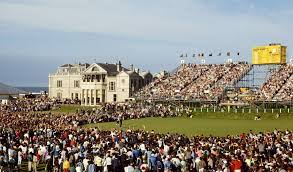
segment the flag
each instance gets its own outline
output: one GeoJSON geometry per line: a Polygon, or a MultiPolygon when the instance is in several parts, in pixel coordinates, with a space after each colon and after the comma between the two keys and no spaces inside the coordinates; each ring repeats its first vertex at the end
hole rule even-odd
{"type": "Polygon", "coordinates": [[[227,56],[230,56],[230,52],[227,52],[227,56]]]}
{"type": "Polygon", "coordinates": [[[180,57],[183,57],[183,54],[181,54],[180,57]]]}
{"type": "Polygon", "coordinates": [[[218,56],[221,56],[221,53],[219,53],[218,56]]]}
{"type": "Polygon", "coordinates": [[[209,56],[212,56],[212,53],[210,53],[209,56]]]}

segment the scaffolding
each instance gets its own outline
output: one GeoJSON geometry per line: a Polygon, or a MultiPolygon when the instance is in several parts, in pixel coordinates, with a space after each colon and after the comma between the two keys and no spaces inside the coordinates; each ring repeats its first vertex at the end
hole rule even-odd
{"type": "Polygon", "coordinates": [[[252,64],[251,70],[241,79],[239,81],[236,85],[237,88],[244,88],[255,89],[259,89],[269,78],[272,74],[273,73],[278,70],[281,65],[279,64],[270,64],[262,65],[264,64],[258,65],[259,64],[254,64],[253,66],[252,64]]]}

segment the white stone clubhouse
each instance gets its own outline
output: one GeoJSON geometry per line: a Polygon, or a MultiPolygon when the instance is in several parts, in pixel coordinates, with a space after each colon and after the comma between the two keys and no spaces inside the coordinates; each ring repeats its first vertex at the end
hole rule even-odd
{"type": "Polygon", "coordinates": [[[56,72],[49,75],[49,98],[70,99],[76,99],[80,100],[82,105],[90,106],[94,106],[100,103],[109,102],[124,102],[130,100],[134,92],[135,92],[152,81],[153,77],[150,72],[145,72],[134,68],[132,64],[129,69],[123,67],[120,60],[118,64],[99,63],[87,64],[67,64],[60,66],[56,72]]]}

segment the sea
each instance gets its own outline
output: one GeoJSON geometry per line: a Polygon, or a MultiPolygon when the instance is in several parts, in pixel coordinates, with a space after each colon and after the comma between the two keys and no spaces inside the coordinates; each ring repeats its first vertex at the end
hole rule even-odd
{"type": "Polygon", "coordinates": [[[48,87],[16,87],[19,89],[27,92],[34,93],[38,93],[45,92],[45,90],[47,94],[48,92],[48,87]]]}

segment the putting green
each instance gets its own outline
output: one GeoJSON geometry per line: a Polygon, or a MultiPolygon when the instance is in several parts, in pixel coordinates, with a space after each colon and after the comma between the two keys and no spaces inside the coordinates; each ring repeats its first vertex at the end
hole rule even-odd
{"type": "MultiPolygon", "coordinates": [[[[245,119],[213,119],[195,118],[179,117],[174,118],[148,118],[131,120],[127,120],[123,121],[122,129],[144,129],[148,131],[154,130],[155,132],[164,133],[170,132],[171,133],[180,133],[184,134],[188,136],[204,134],[205,135],[209,135],[224,136],[228,134],[233,135],[237,135],[244,132],[247,133],[250,129],[256,132],[272,131],[276,128],[283,130],[288,129],[293,131],[293,119],[266,119],[258,121],[245,119]]],[[[83,127],[97,127],[102,130],[109,130],[113,128],[119,128],[116,124],[116,122],[106,122],[108,123],[88,124],[83,127]]]]}

